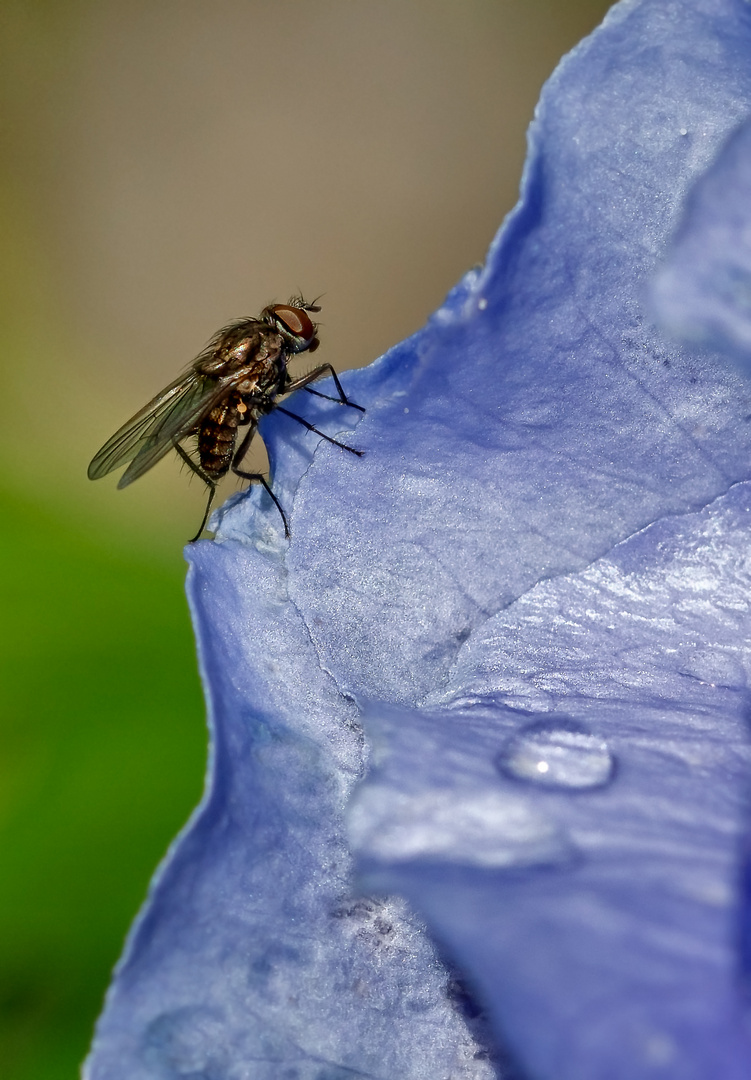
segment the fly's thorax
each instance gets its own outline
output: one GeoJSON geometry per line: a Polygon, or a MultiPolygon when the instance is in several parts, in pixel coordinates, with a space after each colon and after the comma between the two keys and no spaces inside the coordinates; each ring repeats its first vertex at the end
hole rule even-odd
{"type": "Polygon", "coordinates": [[[215,336],[206,348],[196,359],[193,366],[201,374],[213,377],[221,377],[229,375],[255,363],[265,364],[274,363],[279,355],[285,348],[285,343],[281,334],[261,321],[254,319],[246,319],[226,327],[215,336]]]}

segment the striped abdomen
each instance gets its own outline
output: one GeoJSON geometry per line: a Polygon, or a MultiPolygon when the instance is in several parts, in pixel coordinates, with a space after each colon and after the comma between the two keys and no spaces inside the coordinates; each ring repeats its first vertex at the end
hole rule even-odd
{"type": "Polygon", "coordinates": [[[232,460],[239,418],[239,412],[235,403],[224,402],[216,406],[205,418],[201,424],[198,434],[198,449],[201,466],[211,479],[218,479],[226,474],[230,467],[232,460]]]}

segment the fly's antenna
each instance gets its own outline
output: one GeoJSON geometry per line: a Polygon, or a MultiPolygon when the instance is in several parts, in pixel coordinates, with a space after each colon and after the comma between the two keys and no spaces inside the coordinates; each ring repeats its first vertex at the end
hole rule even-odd
{"type": "Polygon", "coordinates": [[[318,296],[310,303],[306,302],[303,297],[301,292],[299,292],[291,297],[289,301],[290,306],[296,307],[308,311],[316,313],[322,309],[318,304],[318,302],[325,293],[318,296]]]}

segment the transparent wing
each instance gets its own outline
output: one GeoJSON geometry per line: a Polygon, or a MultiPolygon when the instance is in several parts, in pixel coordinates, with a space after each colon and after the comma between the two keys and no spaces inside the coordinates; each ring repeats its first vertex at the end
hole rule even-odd
{"type": "Polygon", "coordinates": [[[174,447],[175,443],[194,429],[213,407],[223,399],[237,379],[233,377],[222,380],[218,383],[214,380],[204,381],[203,393],[194,395],[193,400],[185,403],[184,407],[169,416],[143,443],[127,469],[118,482],[118,488],[123,488],[137,479],[151,468],[174,447]]]}
{"type": "Polygon", "coordinates": [[[109,439],[94,457],[89,466],[88,473],[89,479],[99,479],[127,461],[131,461],[131,465],[117,486],[122,487],[139,477],[171,449],[174,443],[190,431],[226,392],[233,379],[215,380],[192,371],[177,379],[146,405],[109,439]]]}

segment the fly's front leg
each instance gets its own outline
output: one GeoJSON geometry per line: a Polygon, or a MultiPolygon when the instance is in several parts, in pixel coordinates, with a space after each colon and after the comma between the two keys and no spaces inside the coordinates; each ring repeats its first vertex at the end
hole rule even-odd
{"type": "Polygon", "coordinates": [[[340,442],[321,431],[303,418],[279,405],[277,405],[275,410],[290,417],[310,431],[318,435],[330,443],[349,452],[358,456],[364,456],[364,451],[358,450],[340,442]]]}
{"type": "Polygon", "coordinates": [[[196,475],[206,484],[209,489],[209,495],[204,515],[199,529],[197,533],[189,542],[192,543],[199,539],[206,525],[215,494],[216,488],[216,484],[206,473],[187,453],[177,442],[173,442],[174,448],[183,461],[188,465],[192,472],[196,475]]]}
{"type": "Polygon", "coordinates": [[[283,522],[286,538],[290,539],[290,532],[287,518],[281,505],[263,474],[246,472],[239,467],[241,462],[247,451],[257,428],[255,421],[248,430],[233,457],[231,468],[235,474],[251,482],[256,481],[261,483],[278,509],[283,522]]]}
{"type": "Polygon", "coordinates": [[[365,408],[349,400],[346,396],[334,368],[329,364],[324,364],[316,368],[308,374],[296,379],[288,381],[284,388],[283,393],[291,393],[299,389],[305,389],[310,393],[342,404],[356,409],[364,413],[365,408]],[[339,396],[338,398],[333,398],[318,391],[310,389],[308,384],[326,375],[333,377],[339,396]]]}

